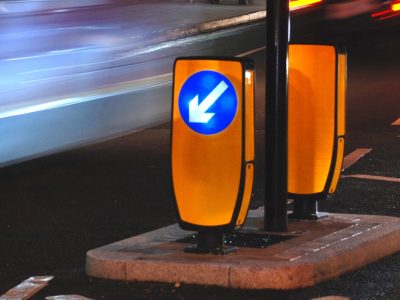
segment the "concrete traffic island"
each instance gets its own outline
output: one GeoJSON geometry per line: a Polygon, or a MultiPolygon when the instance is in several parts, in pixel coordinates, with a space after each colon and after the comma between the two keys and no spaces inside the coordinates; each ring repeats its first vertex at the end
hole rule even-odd
{"type": "MultiPolygon", "coordinates": [[[[294,289],[308,287],[362,267],[368,264],[400,251],[400,219],[385,216],[338,214],[331,214],[329,218],[317,221],[289,221],[289,231],[280,235],[291,238],[264,248],[239,247],[236,252],[225,255],[183,253],[183,249],[191,244],[180,240],[193,236],[191,232],[181,230],[177,224],[172,225],[89,251],[86,258],[86,271],[89,276],[113,280],[134,281],[148,281],[222,286],[228,288],[255,289],[294,289]]],[[[246,223],[241,232],[253,234],[269,234],[260,230],[263,226],[263,208],[250,212],[246,223]]]]}

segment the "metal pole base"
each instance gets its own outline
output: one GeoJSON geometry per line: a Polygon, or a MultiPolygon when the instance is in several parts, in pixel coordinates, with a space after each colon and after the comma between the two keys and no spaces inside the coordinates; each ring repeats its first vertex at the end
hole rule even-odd
{"type": "Polygon", "coordinates": [[[302,200],[298,199],[293,201],[293,211],[292,213],[288,215],[288,218],[292,220],[317,220],[324,219],[329,217],[329,213],[323,212],[318,212],[318,204],[317,200],[302,200]]]}
{"type": "Polygon", "coordinates": [[[183,251],[187,253],[204,254],[212,254],[219,255],[217,254],[224,255],[236,251],[238,247],[232,247],[224,246],[224,235],[222,232],[204,231],[199,231],[197,238],[198,240],[196,245],[190,247],[186,247],[183,251]]]}

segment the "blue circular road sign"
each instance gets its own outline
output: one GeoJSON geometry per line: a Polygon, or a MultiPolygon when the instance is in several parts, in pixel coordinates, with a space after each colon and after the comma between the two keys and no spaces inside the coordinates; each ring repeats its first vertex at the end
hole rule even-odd
{"type": "Polygon", "coordinates": [[[206,70],[195,73],[186,80],[181,89],[179,94],[178,103],[180,114],[186,124],[193,130],[200,134],[209,135],[219,133],[228,127],[235,117],[238,107],[238,101],[236,92],[234,87],[227,77],[217,72],[206,70]]]}

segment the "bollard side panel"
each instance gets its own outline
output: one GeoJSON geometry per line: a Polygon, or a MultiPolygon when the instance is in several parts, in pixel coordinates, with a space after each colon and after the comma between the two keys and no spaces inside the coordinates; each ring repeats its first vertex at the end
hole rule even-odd
{"type": "Polygon", "coordinates": [[[288,188],[289,198],[296,199],[324,200],[328,194],[335,191],[339,178],[344,149],[345,119],[344,121],[346,58],[345,53],[340,53],[336,47],[328,45],[290,45],[289,62],[290,71],[289,82],[289,152],[288,156],[289,164],[288,188]]]}
{"type": "Polygon", "coordinates": [[[255,84],[255,74],[254,67],[247,64],[244,75],[245,81],[244,94],[245,98],[244,105],[244,115],[245,123],[244,121],[245,143],[244,151],[245,163],[244,167],[245,177],[242,199],[243,199],[238,214],[236,224],[239,227],[243,225],[247,217],[249,206],[252,196],[252,191],[254,178],[255,166],[255,134],[254,130],[255,126],[255,113],[254,106],[255,84]]]}
{"type": "Polygon", "coordinates": [[[347,54],[343,51],[339,50],[338,58],[337,75],[337,112],[336,116],[337,124],[336,128],[337,146],[337,150],[334,157],[335,163],[334,169],[332,173],[332,179],[327,182],[327,187],[329,193],[331,194],[335,192],[339,181],[344,157],[345,138],[346,130],[346,102],[347,80],[347,54]]]}

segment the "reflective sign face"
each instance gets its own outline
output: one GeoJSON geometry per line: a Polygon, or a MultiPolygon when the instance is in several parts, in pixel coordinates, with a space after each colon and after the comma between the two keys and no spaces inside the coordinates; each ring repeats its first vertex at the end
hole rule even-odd
{"type": "Polygon", "coordinates": [[[243,225],[250,201],[254,167],[254,129],[253,108],[254,88],[253,71],[249,71],[245,82],[245,73],[244,60],[211,59],[205,58],[181,58],[176,61],[174,71],[174,85],[172,115],[171,160],[174,195],[178,212],[180,225],[186,229],[197,229],[207,227],[230,228],[243,225]]]}
{"type": "Polygon", "coordinates": [[[184,84],[180,92],[178,102],[180,114],[187,126],[198,133],[207,135],[219,133],[228,127],[234,119],[238,109],[238,101],[235,89],[227,77],[218,72],[206,70],[198,72],[189,77],[184,84]]]}

